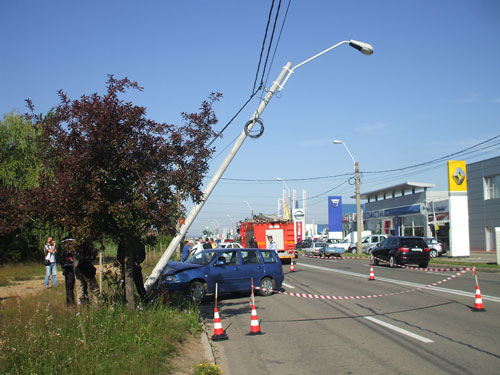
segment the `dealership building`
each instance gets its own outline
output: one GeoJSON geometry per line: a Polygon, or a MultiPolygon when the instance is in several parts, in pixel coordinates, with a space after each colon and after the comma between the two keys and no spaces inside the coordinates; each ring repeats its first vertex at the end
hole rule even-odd
{"type": "MultiPolygon", "coordinates": [[[[460,167],[448,165],[449,191],[433,191],[435,184],[419,182],[406,182],[361,194],[360,198],[365,201],[363,213],[364,230],[370,230],[374,233],[383,233],[391,235],[434,237],[449,246],[451,241],[454,248],[470,240],[464,251],[466,255],[469,250],[481,250],[494,251],[500,238],[500,156],[465,165],[465,162],[448,162],[452,163],[464,163],[460,167]],[[456,237],[454,243],[449,236],[453,233],[456,237]],[[450,225],[454,221],[456,226],[450,225]]],[[[342,218],[342,227],[344,234],[356,230],[356,214],[344,214],[342,218]]]]}

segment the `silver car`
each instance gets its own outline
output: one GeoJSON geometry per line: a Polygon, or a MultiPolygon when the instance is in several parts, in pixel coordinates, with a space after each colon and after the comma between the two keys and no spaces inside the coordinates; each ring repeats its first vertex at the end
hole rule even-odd
{"type": "Polygon", "coordinates": [[[306,248],[303,248],[304,251],[306,255],[319,255],[320,253],[320,249],[327,247],[327,244],[324,242],[313,242],[310,247],[306,248]]]}
{"type": "Polygon", "coordinates": [[[435,258],[440,256],[445,252],[443,244],[438,241],[434,238],[424,238],[424,240],[427,244],[430,250],[430,256],[431,258],[435,258]]]}

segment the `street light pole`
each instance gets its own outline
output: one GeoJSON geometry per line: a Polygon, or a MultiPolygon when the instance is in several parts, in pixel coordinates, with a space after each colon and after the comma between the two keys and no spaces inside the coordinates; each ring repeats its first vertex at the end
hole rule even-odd
{"type": "Polygon", "coordinates": [[[250,202],[248,202],[244,200],[243,203],[246,203],[248,206],[251,212],[251,220],[253,220],[254,214],[253,215],[253,210],[249,203],[250,202]]]}
{"type": "Polygon", "coordinates": [[[355,186],[356,206],[357,238],[357,253],[362,255],[362,243],[361,243],[363,227],[363,219],[361,211],[360,194],[360,185],[359,166],[358,162],[354,158],[352,154],[346,144],[342,141],[338,140],[334,140],[333,143],[336,144],[343,144],[348,153],[352,159],[354,164],[355,174],[355,186]]]}
{"type": "Polygon", "coordinates": [[[292,199],[291,192],[285,180],[285,179],[278,177],[275,179],[278,181],[282,181],[288,193],[289,200],[288,213],[290,219],[292,216],[292,199]]]}
{"type": "Polygon", "coordinates": [[[373,52],[373,47],[369,44],[353,40],[339,42],[338,43],[321,52],[292,68],[292,63],[288,62],[283,68],[278,77],[273,83],[266,95],[261,101],[257,109],[237,139],[231,150],[218,169],[207,186],[200,203],[195,205],[179,229],[177,234],[172,240],[145,283],[146,290],[153,286],[163,270],[175,249],[180,243],[218,182],[259,118],[269,102],[277,90],[281,91],[294,70],[325,53],[343,44],[347,44],[366,55],[371,55],[373,52]]]}

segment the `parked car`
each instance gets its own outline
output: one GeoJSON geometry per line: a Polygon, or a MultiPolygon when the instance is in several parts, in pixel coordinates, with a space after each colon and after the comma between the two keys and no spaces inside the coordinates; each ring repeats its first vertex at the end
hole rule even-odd
{"type": "Polygon", "coordinates": [[[236,242],[222,242],[218,244],[217,244],[216,248],[243,248],[243,246],[236,242]]]}
{"type": "Polygon", "coordinates": [[[340,242],[336,244],[337,246],[343,248],[345,252],[354,253],[358,252],[357,251],[357,242],[353,242],[348,238],[346,238],[340,242]]]}
{"type": "Polygon", "coordinates": [[[386,239],[371,250],[372,260],[374,265],[378,265],[380,259],[389,262],[390,267],[393,267],[398,264],[400,265],[407,264],[417,264],[422,268],[426,268],[428,265],[430,257],[430,249],[422,237],[398,236],[393,236],[386,239]]]}
{"type": "Polygon", "coordinates": [[[313,242],[314,241],[310,238],[307,238],[299,242],[295,245],[295,249],[301,249],[310,247],[313,242]]]}
{"type": "Polygon", "coordinates": [[[337,244],[343,241],[340,239],[326,239],[328,240],[324,241],[325,242],[328,244],[337,244]]]}
{"type": "Polygon", "coordinates": [[[376,246],[376,244],[381,242],[387,238],[387,234],[371,234],[373,235],[369,235],[362,238],[362,249],[363,253],[369,253],[372,248],[376,246]]]}
{"type": "Polygon", "coordinates": [[[319,251],[322,247],[323,248],[327,247],[327,244],[324,242],[313,242],[310,247],[305,248],[301,249],[307,254],[305,255],[319,255],[319,251]]]}
{"type": "Polygon", "coordinates": [[[241,249],[208,249],[188,257],[185,262],[169,261],[160,275],[159,289],[171,292],[184,292],[195,301],[202,301],[207,294],[215,292],[215,285],[218,284],[218,292],[222,293],[231,292],[251,291],[251,279],[255,285],[267,290],[259,290],[260,295],[271,295],[273,289],[281,288],[284,277],[280,260],[275,251],[262,249],[241,249]]]}
{"type": "Polygon", "coordinates": [[[434,238],[426,238],[424,239],[430,249],[430,256],[431,258],[435,258],[440,256],[444,253],[446,252],[442,243],[441,243],[434,238]]]}
{"type": "Polygon", "coordinates": [[[319,255],[322,256],[327,256],[329,257],[333,255],[334,256],[340,256],[344,253],[344,249],[335,245],[338,245],[334,243],[327,243],[327,246],[319,249],[319,255]]]}

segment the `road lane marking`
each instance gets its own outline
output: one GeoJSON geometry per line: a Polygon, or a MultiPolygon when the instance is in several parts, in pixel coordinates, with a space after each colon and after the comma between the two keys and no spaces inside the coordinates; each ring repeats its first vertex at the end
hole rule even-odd
{"type": "MultiPolygon", "coordinates": [[[[433,286],[427,288],[426,285],[399,280],[384,278],[376,276],[376,280],[417,288],[425,287],[425,289],[446,293],[458,295],[466,297],[475,297],[475,293],[467,292],[459,290],[445,288],[433,286]]],[[[351,276],[363,278],[367,278],[367,275],[348,271],[329,268],[302,263],[301,262],[301,266],[313,268],[322,270],[330,272],[334,272],[344,274],[351,276]]],[[[500,302],[500,297],[491,296],[482,294],[482,299],[491,301],[496,302],[500,302]]]]}
{"type": "Polygon", "coordinates": [[[367,317],[363,317],[366,319],[380,325],[392,330],[393,330],[402,334],[408,336],[425,343],[430,343],[434,342],[433,340],[429,339],[396,326],[385,322],[375,318],[368,316],[367,317]]]}
{"type": "Polygon", "coordinates": [[[287,283],[282,283],[282,285],[288,288],[294,289],[296,287],[286,284],[287,283]]]}

